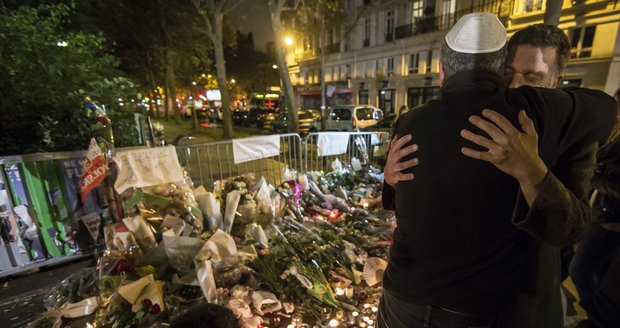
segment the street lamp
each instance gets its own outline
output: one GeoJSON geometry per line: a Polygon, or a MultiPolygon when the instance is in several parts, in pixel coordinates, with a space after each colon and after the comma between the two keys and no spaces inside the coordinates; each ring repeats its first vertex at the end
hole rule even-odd
{"type": "Polygon", "coordinates": [[[289,46],[293,45],[293,40],[290,36],[286,36],[284,39],[284,41],[285,45],[289,46]]]}
{"type": "Polygon", "coordinates": [[[272,67],[274,70],[278,69],[278,66],[275,64],[273,64],[272,67]]]}

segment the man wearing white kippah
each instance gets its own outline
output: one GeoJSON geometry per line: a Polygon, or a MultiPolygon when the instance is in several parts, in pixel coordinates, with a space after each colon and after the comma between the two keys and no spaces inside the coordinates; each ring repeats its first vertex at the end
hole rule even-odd
{"type": "MultiPolygon", "coordinates": [[[[403,174],[415,174],[415,180],[401,180],[395,186],[395,206],[398,223],[384,280],[384,289],[378,319],[378,327],[503,327],[512,325],[502,321],[502,315],[511,304],[520,276],[531,274],[530,243],[530,235],[545,229],[533,214],[517,222],[512,221],[515,198],[520,188],[525,202],[531,206],[536,201],[538,182],[554,179],[547,168],[572,149],[586,148],[610,131],[615,115],[615,106],[612,98],[601,92],[584,89],[566,91],[537,89],[526,87],[506,91],[501,80],[506,52],[506,35],[504,27],[494,14],[476,13],[462,17],[447,35],[442,47],[441,74],[445,79],[440,90],[440,100],[431,101],[403,116],[395,128],[395,135],[413,135],[419,164],[404,170],[403,174]],[[538,168],[510,168],[511,177],[487,163],[463,156],[463,148],[484,152],[482,148],[461,138],[461,134],[482,143],[472,132],[462,132],[473,115],[471,122],[482,129],[470,128],[476,135],[493,128],[479,116],[489,117],[502,131],[519,132],[514,126],[520,126],[525,133],[522,141],[535,148],[534,154],[540,153],[540,161],[532,161],[538,168]],[[492,107],[496,112],[482,111],[492,107]]],[[[537,201],[536,205],[542,216],[548,209],[544,202],[537,201]]],[[[415,163],[410,154],[403,163],[415,163]]]]}

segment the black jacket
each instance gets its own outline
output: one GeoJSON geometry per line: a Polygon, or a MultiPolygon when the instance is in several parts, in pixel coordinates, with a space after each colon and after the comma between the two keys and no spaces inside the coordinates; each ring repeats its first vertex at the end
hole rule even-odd
{"type": "MultiPolygon", "coordinates": [[[[464,127],[475,128],[467,122],[469,115],[478,114],[485,108],[492,108],[507,117],[517,126],[517,112],[523,108],[533,120],[539,135],[539,152],[548,167],[554,167],[559,157],[584,149],[609,132],[615,115],[615,104],[612,98],[599,91],[579,89],[565,91],[524,87],[506,91],[499,77],[493,73],[468,71],[459,73],[447,80],[440,90],[440,100],[431,101],[402,117],[395,129],[397,135],[412,134],[420,149],[415,155],[420,159],[420,165],[410,170],[416,174],[416,180],[399,183],[396,188],[395,204],[398,227],[394,234],[394,242],[384,280],[384,287],[406,302],[427,303],[470,314],[483,315],[502,311],[507,307],[520,275],[524,274],[528,244],[532,239],[525,231],[534,234],[554,228],[537,226],[529,232],[526,218],[512,219],[518,192],[518,182],[488,163],[467,158],[459,152],[462,146],[474,147],[461,138],[459,132],[464,127]]],[[[575,228],[562,233],[575,238],[581,231],[575,228]]]]}

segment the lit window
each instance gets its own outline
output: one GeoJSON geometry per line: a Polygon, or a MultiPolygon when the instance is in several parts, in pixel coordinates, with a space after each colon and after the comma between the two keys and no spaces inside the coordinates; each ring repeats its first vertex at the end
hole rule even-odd
{"type": "Polygon", "coordinates": [[[592,47],[595,34],[596,30],[596,26],[588,26],[586,27],[578,28],[569,30],[569,36],[571,43],[571,58],[582,58],[591,57],[592,53],[592,47]]]}
{"type": "Polygon", "coordinates": [[[417,17],[418,18],[423,16],[424,2],[423,0],[414,0],[412,3],[412,21],[415,21],[417,17]]]}
{"type": "Polygon", "coordinates": [[[411,74],[416,74],[418,73],[419,61],[419,54],[417,53],[415,54],[411,54],[409,58],[409,66],[408,73],[411,74]]]}
{"type": "Polygon", "coordinates": [[[432,60],[433,52],[431,49],[428,53],[428,55],[426,65],[426,73],[431,73],[432,71],[432,60]]]}
{"type": "Polygon", "coordinates": [[[542,0],[526,0],[525,3],[524,9],[524,13],[528,13],[533,12],[540,11],[543,9],[543,5],[544,1],[542,0]]]}
{"type": "Polygon", "coordinates": [[[369,47],[370,45],[371,24],[371,22],[370,18],[365,18],[364,23],[364,30],[363,47],[369,47]]]}
{"type": "Polygon", "coordinates": [[[389,74],[393,73],[394,69],[394,59],[393,57],[389,57],[387,60],[387,70],[386,70],[388,74],[389,74]]]}
{"type": "Polygon", "coordinates": [[[385,40],[386,42],[391,41],[393,41],[394,37],[394,13],[392,10],[388,10],[386,14],[386,33],[385,40]]]}

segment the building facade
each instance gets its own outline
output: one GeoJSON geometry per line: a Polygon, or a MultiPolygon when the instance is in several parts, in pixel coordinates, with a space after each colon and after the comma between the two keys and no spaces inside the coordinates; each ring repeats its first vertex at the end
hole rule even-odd
{"type": "MultiPolygon", "coordinates": [[[[518,30],[532,24],[542,23],[545,10],[545,0],[506,1],[499,0],[342,0],[346,16],[342,24],[324,29],[321,33],[311,33],[295,27],[295,21],[289,22],[287,32],[295,41],[287,49],[287,60],[292,81],[301,107],[318,109],[321,105],[321,79],[325,78],[326,106],[346,103],[370,104],[379,107],[386,113],[395,113],[402,104],[412,108],[437,96],[440,84],[439,75],[439,59],[441,44],[446,33],[462,15],[474,12],[491,12],[496,14],[507,28],[509,36],[518,30]],[[321,61],[321,43],[325,50],[321,61]],[[322,43],[320,35],[325,36],[322,43]]],[[[605,90],[611,94],[620,86],[620,0],[607,1],[587,0],[564,0],[559,26],[567,33],[572,46],[572,57],[568,63],[563,86],[574,85],[605,90]]]]}

